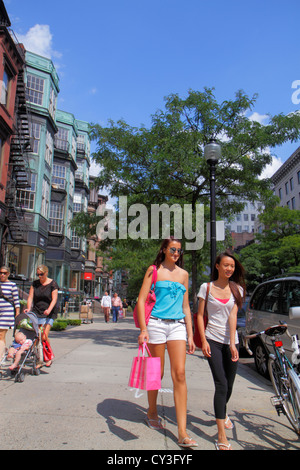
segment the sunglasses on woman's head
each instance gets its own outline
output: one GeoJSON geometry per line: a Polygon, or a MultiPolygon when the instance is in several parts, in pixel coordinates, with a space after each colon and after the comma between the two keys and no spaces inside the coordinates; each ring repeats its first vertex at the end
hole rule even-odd
{"type": "Polygon", "coordinates": [[[183,252],[184,251],[180,248],[170,247],[169,250],[172,254],[175,254],[176,252],[177,250],[177,252],[180,256],[183,252]]]}

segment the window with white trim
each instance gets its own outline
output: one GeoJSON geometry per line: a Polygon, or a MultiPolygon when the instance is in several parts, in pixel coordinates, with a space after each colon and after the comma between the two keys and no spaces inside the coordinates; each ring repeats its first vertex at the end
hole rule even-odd
{"type": "Polygon", "coordinates": [[[85,136],[83,134],[79,134],[77,138],[77,150],[83,152],[85,151],[85,136]]]}
{"type": "Polygon", "coordinates": [[[50,189],[50,185],[49,181],[44,178],[43,180],[42,187],[42,198],[41,211],[41,215],[46,218],[48,218],[49,201],[50,189]]]}
{"type": "Polygon", "coordinates": [[[45,156],[45,160],[48,164],[50,167],[52,163],[53,147],[53,138],[50,132],[48,131],[47,130],[46,137],[46,143],[45,156]]]}
{"type": "Polygon", "coordinates": [[[69,146],[68,135],[69,134],[68,130],[62,127],[58,127],[58,131],[55,136],[55,144],[57,148],[61,150],[67,151],[69,150],[69,146]]]}
{"type": "Polygon", "coordinates": [[[28,101],[35,104],[41,105],[43,104],[44,84],[44,79],[35,76],[28,73],[27,78],[27,83],[26,96],[28,101]]]}
{"type": "Polygon", "coordinates": [[[75,179],[81,180],[82,182],[83,178],[83,162],[76,162],[78,168],[77,169],[75,173],[75,179]]]}
{"type": "Polygon", "coordinates": [[[70,172],[69,185],[69,194],[72,199],[73,199],[74,195],[75,179],[74,174],[71,170],[70,172]]]}
{"type": "Polygon", "coordinates": [[[65,189],[66,181],[66,167],[62,165],[54,164],[53,167],[52,180],[52,184],[58,185],[57,186],[61,189],[65,189]]]}
{"type": "Polygon", "coordinates": [[[8,102],[9,89],[10,87],[11,76],[6,69],[4,69],[3,76],[2,84],[1,89],[1,93],[0,102],[5,106],[7,106],[8,102]]]}
{"type": "Polygon", "coordinates": [[[33,153],[37,154],[39,153],[39,149],[41,130],[41,124],[33,122],[32,121],[30,128],[30,134],[33,139],[33,153]]]}
{"type": "Polygon", "coordinates": [[[57,97],[57,96],[52,86],[51,85],[50,93],[49,110],[49,112],[52,118],[55,120],[56,107],[57,97]]]}
{"type": "Polygon", "coordinates": [[[17,207],[21,207],[25,209],[32,210],[34,209],[35,195],[36,191],[36,187],[37,175],[33,173],[30,176],[30,182],[31,184],[30,189],[27,189],[17,190],[16,197],[16,203],[17,207]]]}
{"type": "Polygon", "coordinates": [[[74,194],[73,203],[73,212],[74,214],[82,211],[82,197],[81,193],[76,193],[74,194]]]}
{"type": "Polygon", "coordinates": [[[63,233],[64,211],[64,207],[62,204],[55,202],[51,202],[50,205],[50,210],[49,227],[49,231],[54,233],[61,234],[63,233]]]}

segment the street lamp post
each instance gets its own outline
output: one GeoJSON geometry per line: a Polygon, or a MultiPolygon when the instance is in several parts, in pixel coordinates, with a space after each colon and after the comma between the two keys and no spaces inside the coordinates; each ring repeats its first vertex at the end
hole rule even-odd
{"type": "Polygon", "coordinates": [[[206,160],[210,167],[210,231],[211,253],[211,276],[212,274],[214,265],[216,257],[216,225],[215,192],[215,169],[218,162],[221,156],[221,147],[216,141],[212,139],[204,148],[204,155],[206,160]]]}

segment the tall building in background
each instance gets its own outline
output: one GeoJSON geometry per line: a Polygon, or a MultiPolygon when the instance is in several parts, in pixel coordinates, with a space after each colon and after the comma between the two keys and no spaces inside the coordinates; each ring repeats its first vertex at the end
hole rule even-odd
{"type": "Polygon", "coordinates": [[[280,198],[280,206],[286,206],[292,210],[300,210],[300,146],[283,164],[275,173],[271,178],[274,188],[274,194],[280,198]]]}

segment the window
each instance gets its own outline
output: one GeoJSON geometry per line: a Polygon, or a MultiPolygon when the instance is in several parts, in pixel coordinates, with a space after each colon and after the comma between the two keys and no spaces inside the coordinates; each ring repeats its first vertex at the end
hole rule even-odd
{"type": "Polygon", "coordinates": [[[67,233],[67,237],[70,239],[72,239],[72,231],[70,226],[71,220],[72,222],[72,218],[73,212],[72,214],[72,210],[69,206],[68,212],[68,216],[67,233]]]}
{"type": "Polygon", "coordinates": [[[34,76],[29,74],[27,77],[27,91],[26,89],[27,96],[27,100],[35,104],[42,105],[43,101],[44,85],[44,79],[34,76]]]}
{"type": "Polygon", "coordinates": [[[251,214],[251,221],[254,222],[255,220],[255,214],[251,214]]]}
{"type": "Polygon", "coordinates": [[[298,184],[300,184],[300,171],[297,172],[298,184]]]}
{"type": "Polygon", "coordinates": [[[31,123],[30,130],[30,134],[32,138],[33,136],[33,153],[38,154],[39,152],[39,148],[41,129],[41,125],[38,123],[31,123]]]}
{"type": "Polygon", "coordinates": [[[296,208],[296,203],[295,198],[294,196],[291,200],[291,207],[294,211],[296,208]]]}
{"type": "Polygon", "coordinates": [[[63,233],[64,207],[59,203],[55,202],[51,202],[50,207],[50,208],[49,231],[54,233],[61,234],[63,233]]]}
{"type": "Polygon", "coordinates": [[[77,138],[77,150],[80,152],[84,152],[85,150],[85,136],[83,134],[79,134],[77,138]]]}
{"type": "Polygon", "coordinates": [[[76,162],[78,168],[75,173],[75,179],[82,180],[83,180],[83,162],[76,162]]]}
{"type": "Polygon", "coordinates": [[[73,231],[72,234],[71,249],[78,250],[81,248],[81,239],[80,237],[76,235],[75,231],[73,231]]]}
{"type": "Polygon", "coordinates": [[[282,283],[283,282],[273,282],[266,286],[266,292],[264,293],[264,297],[261,305],[260,310],[271,313],[276,313],[276,314],[280,313],[280,294],[282,283]]]}
{"type": "Polygon", "coordinates": [[[287,196],[289,193],[289,189],[288,182],[286,182],[285,185],[285,192],[287,196]]]}
{"type": "Polygon", "coordinates": [[[30,189],[22,190],[17,190],[16,199],[16,203],[18,207],[21,207],[25,209],[33,210],[34,208],[35,195],[36,189],[36,185],[37,175],[35,174],[31,174],[30,177],[31,186],[30,189]]]}
{"type": "Polygon", "coordinates": [[[50,167],[52,163],[53,145],[53,139],[51,133],[48,131],[47,130],[46,137],[46,143],[45,156],[45,160],[48,164],[50,167]]]}
{"type": "Polygon", "coordinates": [[[53,165],[52,184],[58,185],[57,186],[61,189],[65,189],[66,179],[66,169],[63,165],[59,165],[55,164],[53,165]]]}
{"type": "Polygon", "coordinates": [[[50,94],[49,111],[50,114],[53,119],[55,119],[56,107],[57,96],[56,95],[54,90],[52,86],[51,85],[50,94]]]}
{"type": "Polygon", "coordinates": [[[74,174],[72,170],[70,170],[69,187],[69,194],[70,198],[72,198],[73,200],[74,195],[75,179],[74,174]]]}
{"type": "Polygon", "coordinates": [[[43,179],[42,192],[42,199],[41,210],[41,214],[43,217],[48,218],[49,197],[50,190],[50,186],[49,182],[45,179],[43,179]]]}
{"type": "Polygon", "coordinates": [[[82,197],[80,193],[75,193],[73,203],[73,212],[74,214],[82,211],[82,197]]]}
{"type": "Polygon", "coordinates": [[[289,309],[292,307],[296,307],[300,306],[300,282],[295,280],[288,280],[290,281],[285,281],[282,294],[282,314],[287,315],[289,314],[289,309]]]}
{"type": "Polygon", "coordinates": [[[290,186],[291,192],[294,188],[294,185],[293,176],[290,180],[290,186]]]}
{"type": "Polygon", "coordinates": [[[248,221],[249,219],[248,214],[244,214],[244,221],[248,221]]]}
{"type": "Polygon", "coordinates": [[[64,128],[60,127],[58,127],[58,131],[56,135],[55,136],[55,144],[57,148],[64,151],[68,151],[69,149],[68,134],[68,130],[64,128]]]}
{"type": "Polygon", "coordinates": [[[1,100],[0,102],[5,106],[7,106],[8,102],[9,89],[10,81],[10,76],[6,69],[5,68],[3,75],[2,85],[1,90],[1,100]]]}
{"type": "Polygon", "coordinates": [[[263,298],[263,295],[265,290],[265,286],[263,285],[259,287],[258,287],[253,296],[251,300],[250,308],[255,310],[259,310],[260,304],[263,298]]]}
{"type": "Polygon", "coordinates": [[[282,188],[279,188],[279,197],[281,201],[282,199],[282,188]]]}

